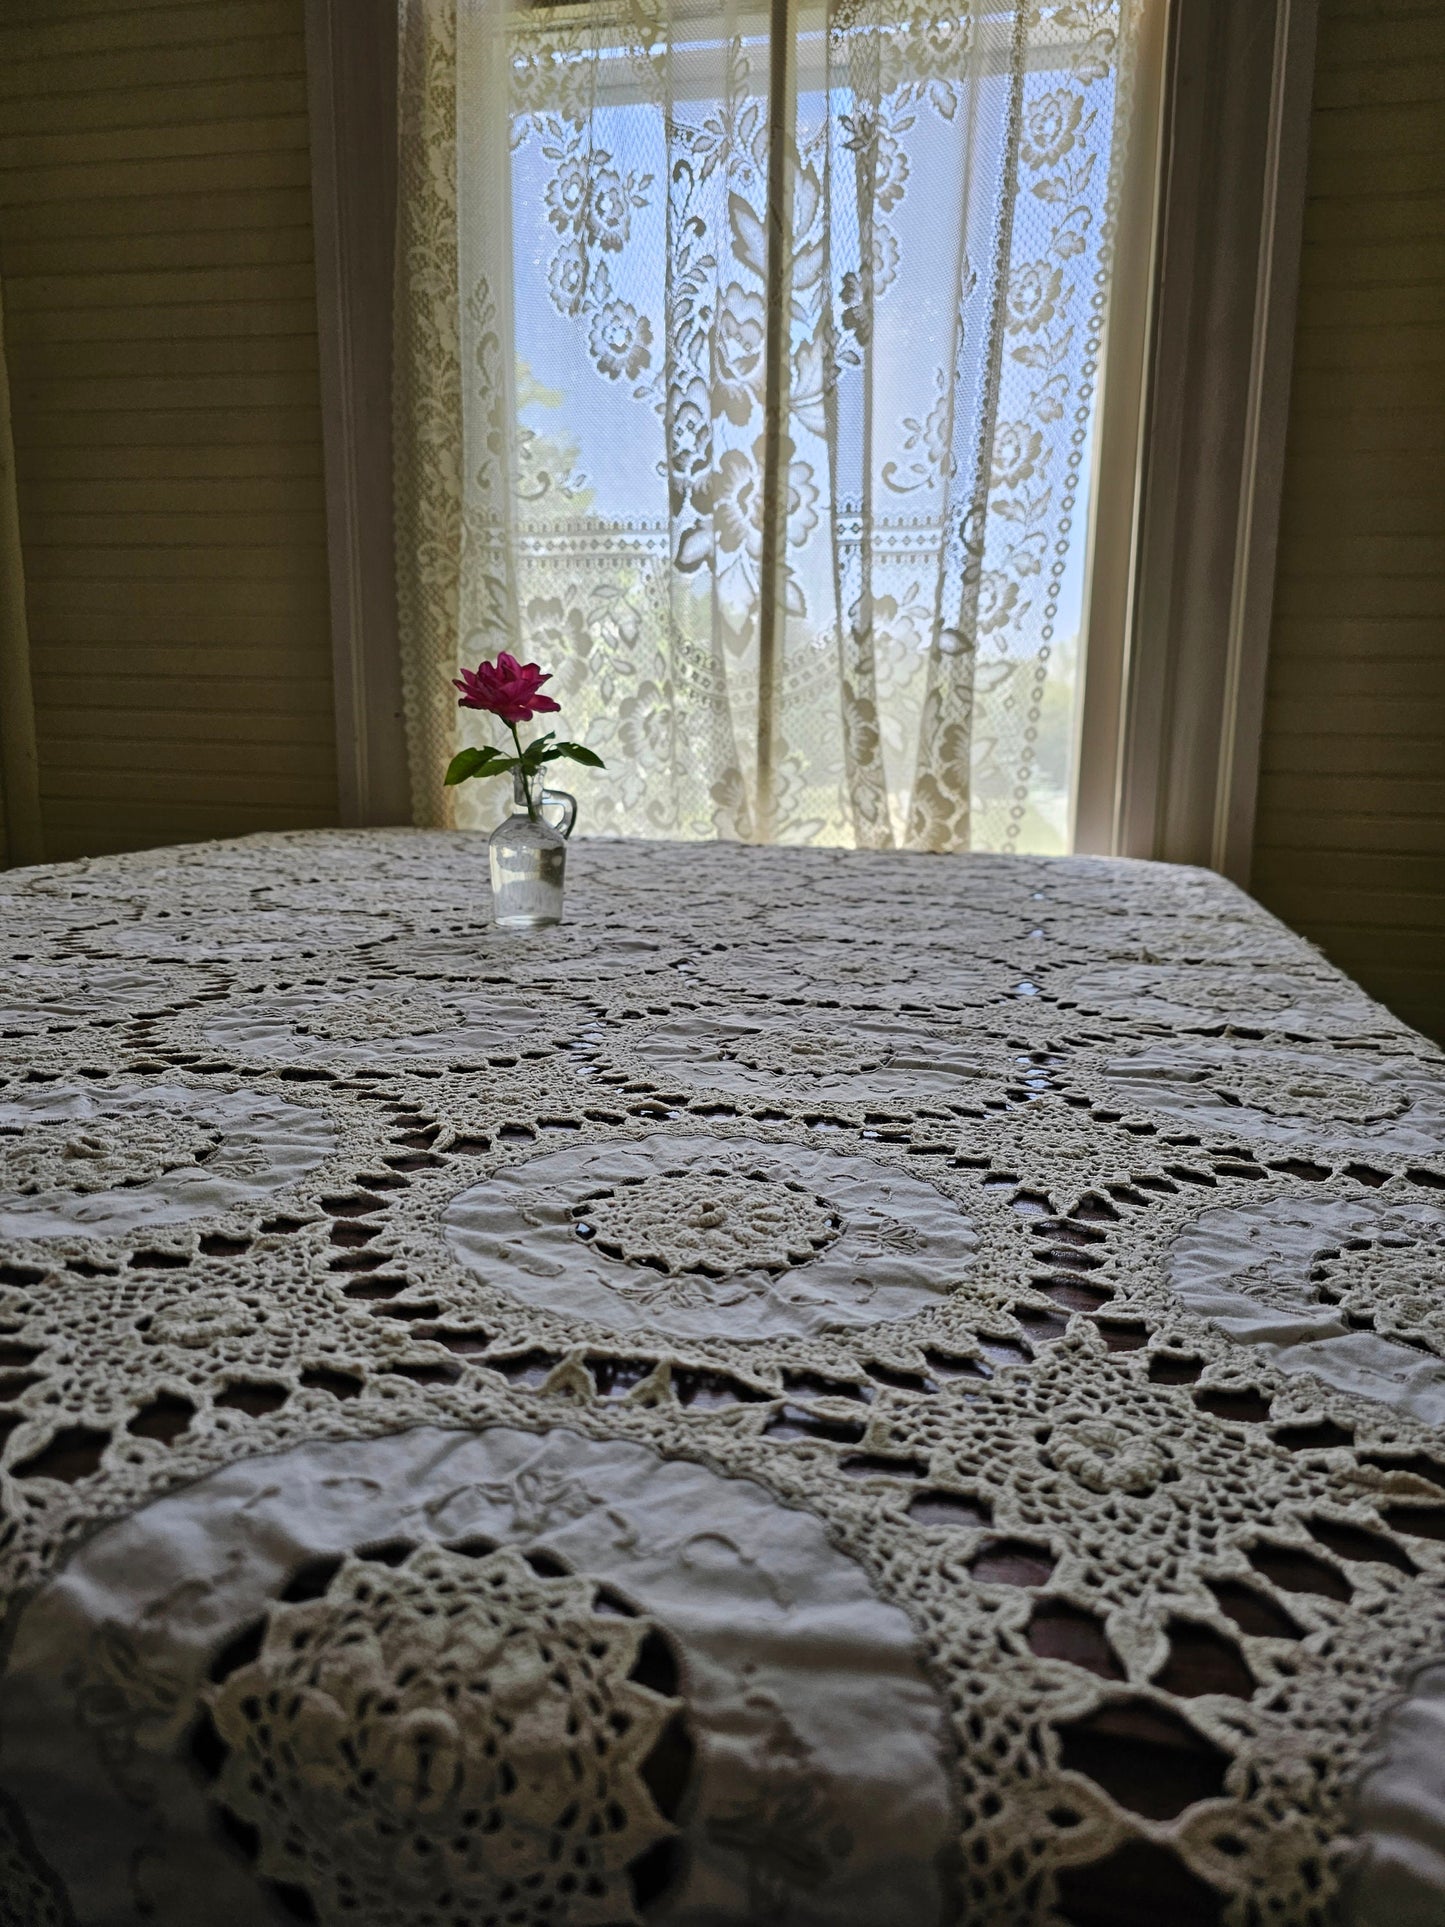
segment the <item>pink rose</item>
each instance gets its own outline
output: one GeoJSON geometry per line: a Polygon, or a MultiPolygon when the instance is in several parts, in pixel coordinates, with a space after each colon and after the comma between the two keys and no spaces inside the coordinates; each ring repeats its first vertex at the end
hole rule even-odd
{"type": "Polygon", "coordinates": [[[561,706],[550,697],[539,693],[541,685],[552,678],[535,664],[520,664],[508,652],[500,652],[495,662],[482,661],[475,671],[464,669],[453,686],[462,691],[458,706],[492,713],[510,725],[531,720],[535,714],[557,712],[561,706]]]}

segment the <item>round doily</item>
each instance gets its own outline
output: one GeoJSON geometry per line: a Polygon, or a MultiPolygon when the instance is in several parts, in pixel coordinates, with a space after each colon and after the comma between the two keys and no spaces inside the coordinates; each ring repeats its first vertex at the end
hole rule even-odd
{"type": "Polygon", "coordinates": [[[1399,1028],[1377,1007],[1333,977],[1317,971],[1307,974],[1242,965],[1235,967],[1114,963],[1057,967],[1047,972],[1047,991],[1060,1002],[1132,1024],[1165,1029],[1217,1027],[1224,1023],[1266,1030],[1278,1028],[1349,1035],[1399,1028]]]}
{"type": "Polygon", "coordinates": [[[1118,1101],[1131,1102],[1198,1128],[1268,1141],[1347,1147],[1356,1153],[1372,1145],[1382,1151],[1431,1156],[1445,1140],[1445,1095],[1438,1073],[1409,1056],[1333,1055],[1222,1041],[1185,1047],[1161,1043],[1105,1063],[1105,1083],[1118,1101]]]}
{"type": "Polygon", "coordinates": [[[1435,1354],[1442,1338],[1438,1303],[1426,1294],[1413,1318],[1422,1272],[1438,1264],[1445,1245],[1445,1212],[1428,1206],[1280,1198],[1206,1211],[1179,1236],[1169,1257],[1168,1281],[1183,1303],[1241,1344],[1257,1347],[1284,1373],[1310,1373],[1334,1387],[1396,1407],[1432,1425],[1445,1424],[1445,1361],[1435,1354]]]}
{"type": "Polygon", "coordinates": [[[636,1917],[629,1871],[673,1832],[643,1777],[678,1704],[635,1678],[644,1641],[661,1637],[646,1619],[596,1609],[597,1583],[582,1577],[538,1575],[512,1547],[481,1556],[422,1543],[395,1566],[352,1555],[344,1560],[319,1598],[271,1606],[259,1650],[205,1697],[226,1754],[213,1787],[217,1802],[257,1831],[260,1874],[306,1891],[325,1927],[450,1927],[453,1920],[516,1922],[521,1927],[614,1922],[636,1917]]]}
{"type": "Polygon", "coordinates": [[[11,962],[0,990],[0,1037],[27,1037],[109,1024],[120,1018],[177,1002],[203,984],[204,980],[188,980],[186,971],[114,967],[98,964],[11,962]]]}
{"type": "Polygon", "coordinates": [[[631,1265],[654,1268],[673,1278],[692,1271],[721,1279],[752,1268],[778,1272],[809,1262],[837,1238],[843,1226],[835,1210],[797,1184],[757,1174],[730,1176],[710,1171],[662,1173],[620,1185],[574,1208],[578,1233],[594,1241],[596,1249],[631,1265]]]}
{"type": "Polygon", "coordinates": [[[238,912],[219,902],[214,907],[168,909],[165,916],[110,927],[78,938],[76,948],[91,949],[107,957],[139,958],[195,964],[267,961],[284,957],[325,957],[342,947],[370,947],[395,935],[395,927],[386,917],[354,910],[337,913],[266,910],[248,906],[238,912]]]}
{"type": "Polygon", "coordinates": [[[687,954],[680,940],[664,940],[637,931],[611,934],[605,952],[599,952],[586,929],[573,923],[519,935],[482,923],[473,937],[415,936],[402,940],[371,960],[372,967],[382,966],[389,972],[448,982],[497,984],[518,995],[532,988],[569,992],[591,983],[605,983],[619,977],[665,970],[687,954]]]}
{"type": "Polygon", "coordinates": [[[17,1127],[0,1125],[0,1195],[34,1196],[51,1191],[80,1195],[150,1185],[179,1168],[196,1166],[212,1156],[223,1139],[216,1122],[158,1108],[129,1118],[119,1133],[110,1117],[83,1123],[56,1117],[17,1127]]]}
{"type": "Polygon", "coordinates": [[[158,1083],[72,1089],[50,1087],[14,1093],[0,1103],[0,1238],[44,1239],[74,1235],[112,1235],[145,1226],[175,1224],[274,1192],[301,1179],[331,1153],[337,1141],[336,1127],[324,1112],[259,1091],[214,1091],[158,1083]]]}
{"type": "Polygon", "coordinates": [[[1262,930],[1252,906],[1242,899],[1244,913],[1236,917],[1221,913],[1216,905],[1201,905],[1199,915],[1170,914],[1167,910],[1137,915],[1102,914],[1084,924],[1072,917],[1050,932],[1065,940],[1074,957],[1116,961],[1125,964],[1164,965],[1176,970],[1182,965],[1209,964],[1251,967],[1266,964],[1288,967],[1317,964],[1317,955],[1304,941],[1279,927],[1273,931],[1262,930]]]}
{"type": "Polygon", "coordinates": [[[17,1794],[40,1851],[65,1877],[78,1920],[99,1927],[123,1892],[155,1927],[260,1919],[265,1896],[303,1898],[322,1927],[456,1927],[457,1920],[535,1927],[600,1927],[605,1923],[786,1920],[790,1927],[931,1927],[944,1908],[938,1861],[952,1826],[939,1704],[920,1667],[913,1629],[809,1513],[789,1509],[757,1485],[620,1440],[492,1427],[477,1433],[420,1428],[373,1439],[318,1442],[232,1466],[99,1530],[19,1617],[3,1683],[0,1782],[17,1794]]]}
{"type": "Polygon", "coordinates": [[[454,1200],[443,1217],[447,1238],[457,1256],[492,1287],[613,1328],[757,1338],[881,1323],[912,1316],[961,1283],[974,1255],[976,1236],[962,1210],[928,1182],[866,1158],[749,1138],[657,1135],[634,1143],[575,1146],[508,1165],[454,1200]]]}
{"type": "Polygon", "coordinates": [[[938,1012],[987,1007],[1007,996],[1019,972],[971,953],[962,960],[931,948],[927,956],[888,944],[833,944],[799,939],[783,943],[743,943],[718,954],[699,957],[684,966],[689,980],[734,994],[869,1010],[895,1005],[902,1010],[938,1012]]]}
{"type": "Polygon", "coordinates": [[[664,1079],[744,1093],[801,1089],[819,1099],[860,1107],[895,1099],[977,1095],[990,1077],[977,1043],[967,1046],[904,1025],[862,1021],[843,1030],[784,1019],[746,1023],[699,1014],[653,1024],[637,1036],[624,1031],[617,1041],[664,1079]]]}
{"type": "Polygon", "coordinates": [[[550,1014],[533,1004],[504,994],[446,993],[434,985],[400,977],[342,987],[313,987],[248,996],[231,1004],[213,1004],[170,1025],[167,1034],[180,1042],[195,1042],[238,1063],[383,1065],[416,1061],[459,1065],[482,1064],[543,1039],[551,1043],[557,1029],[577,1028],[562,1008],[550,1014]]]}

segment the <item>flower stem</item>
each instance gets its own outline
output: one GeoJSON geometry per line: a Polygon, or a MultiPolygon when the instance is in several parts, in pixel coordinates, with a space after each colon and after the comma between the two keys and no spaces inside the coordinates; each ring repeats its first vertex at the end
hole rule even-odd
{"type": "Polygon", "coordinates": [[[508,726],[515,745],[519,762],[519,770],[529,819],[534,822],[538,820],[536,807],[533,800],[531,785],[525,764],[522,760],[523,749],[515,723],[509,723],[508,726]]]}

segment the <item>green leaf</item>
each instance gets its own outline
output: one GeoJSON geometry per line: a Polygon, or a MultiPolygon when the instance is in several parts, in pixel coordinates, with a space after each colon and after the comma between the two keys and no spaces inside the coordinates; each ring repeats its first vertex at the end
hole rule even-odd
{"type": "Polygon", "coordinates": [[[449,763],[444,780],[445,786],[453,786],[469,778],[499,775],[513,768],[517,758],[505,756],[492,746],[480,749],[470,748],[460,751],[449,763]]]}
{"type": "Polygon", "coordinates": [[[547,745],[554,740],[553,732],[548,732],[526,745],[522,753],[521,764],[528,774],[534,773],[548,757],[547,745]]]}
{"type": "Polygon", "coordinates": [[[547,761],[564,757],[588,767],[603,769],[605,765],[600,757],[586,746],[569,742],[559,742],[549,751],[547,761]]]}

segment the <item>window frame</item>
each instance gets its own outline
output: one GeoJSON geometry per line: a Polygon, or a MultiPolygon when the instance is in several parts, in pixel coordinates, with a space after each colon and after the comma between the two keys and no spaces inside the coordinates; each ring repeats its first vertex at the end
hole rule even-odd
{"type": "Polygon", "coordinates": [[[339,821],[346,826],[409,825],[411,815],[396,606],[392,433],[392,318],[397,176],[396,144],[397,0],[305,0],[305,20],[320,385],[324,458],[339,821]]]}
{"type": "MultiPolygon", "coordinates": [[[[1202,863],[1247,884],[1253,834],[1298,281],[1318,0],[1145,0],[1136,77],[1136,163],[1128,166],[1096,441],[1086,586],[1073,822],[1075,850],[1202,863]],[[1148,245],[1131,249],[1129,233],[1146,232],[1148,245]]],[[[410,811],[397,636],[391,449],[392,274],[396,199],[396,0],[306,0],[319,341],[326,480],[340,819],[347,824],[407,823],[410,811]]]]}
{"type": "Polygon", "coordinates": [[[1251,863],[1299,276],[1319,0],[1171,0],[1156,48],[1152,243],[1145,287],[1122,284],[1121,328],[1109,337],[1095,502],[1100,506],[1088,590],[1075,849],[1204,865],[1247,887],[1251,863]]]}

